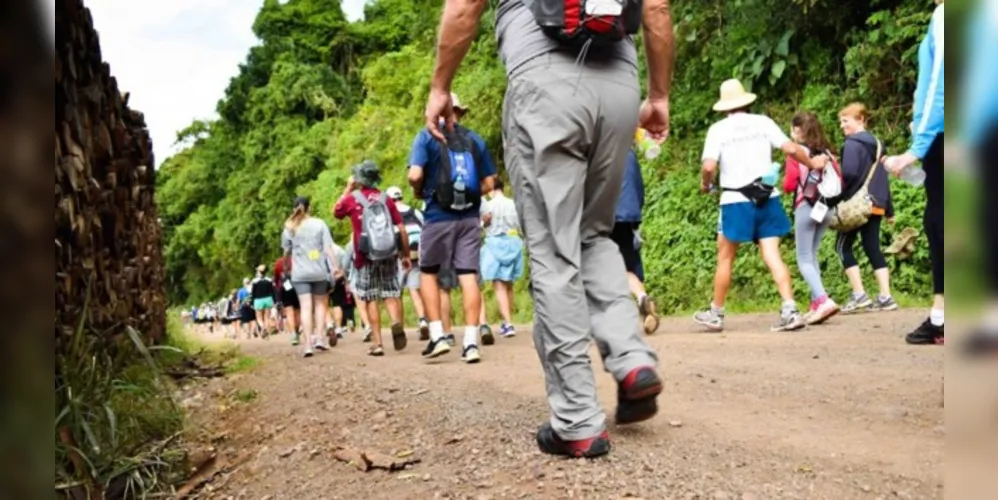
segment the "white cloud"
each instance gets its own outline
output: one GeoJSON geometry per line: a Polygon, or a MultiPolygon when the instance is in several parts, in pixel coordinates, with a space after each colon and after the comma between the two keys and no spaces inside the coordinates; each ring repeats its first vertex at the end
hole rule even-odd
{"type": "MultiPolygon", "coordinates": [[[[165,2],[146,0],[89,0],[84,3],[90,10],[99,35],[103,58],[109,64],[121,90],[130,93],[130,107],[143,112],[152,137],[157,166],[176,150],[173,145],[178,131],[197,119],[210,119],[216,117],[215,108],[231,78],[237,74],[239,64],[244,61],[250,47],[258,42],[252,32],[252,24],[261,5],[262,0],[173,0],[165,2]]],[[[348,19],[355,20],[362,17],[365,0],[343,0],[343,8],[348,19]]]]}

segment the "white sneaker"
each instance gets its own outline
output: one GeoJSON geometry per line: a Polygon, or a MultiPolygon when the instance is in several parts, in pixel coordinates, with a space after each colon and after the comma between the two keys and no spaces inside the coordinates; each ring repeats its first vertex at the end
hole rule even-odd
{"type": "Polygon", "coordinates": [[[464,348],[461,360],[469,364],[474,364],[480,362],[481,358],[478,347],[475,345],[470,345],[464,348]]]}
{"type": "Polygon", "coordinates": [[[303,357],[306,358],[312,357],[314,353],[313,349],[310,347],[303,352],[303,357]]]}

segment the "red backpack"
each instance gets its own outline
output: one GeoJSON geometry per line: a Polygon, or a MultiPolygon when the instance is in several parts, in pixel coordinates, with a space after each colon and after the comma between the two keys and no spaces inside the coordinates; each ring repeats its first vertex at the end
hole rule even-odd
{"type": "Polygon", "coordinates": [[[630,35],[635,35],[641,27],[643,0],[523,0],[544,33],[554,39],[571,44],[581,44],[608,45],[619,41],[630,35]]]}

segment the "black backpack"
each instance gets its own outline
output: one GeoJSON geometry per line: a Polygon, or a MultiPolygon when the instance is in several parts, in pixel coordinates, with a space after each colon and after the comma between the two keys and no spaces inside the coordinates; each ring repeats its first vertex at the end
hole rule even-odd
{"type": "Polygon", "coordinates": [[[522,0],[533,15],[534,19],[546,35],[559,41],[571,44],[581,44],[607,45],[617,42],[628,36],[637,34],[642,24],[643,0],[522,0]]]}
{"type": "Polygon", "coordinates": [[[441,146],[441,161],[437,173],[433,196],[439,205],[447,211],[462,213],[477,208],[481,199],[480,175],[479,170],[482,164],[482,156],[469,130],[455,123],[453,133],[443,129],[447,144],[441,146]]]}

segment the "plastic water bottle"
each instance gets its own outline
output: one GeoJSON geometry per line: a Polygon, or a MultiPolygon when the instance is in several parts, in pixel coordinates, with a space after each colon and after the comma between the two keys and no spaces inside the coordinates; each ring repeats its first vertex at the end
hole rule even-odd
{"type": "Polygon", "coordinates": [[[776,162],[771,164],[769,171],[762,178],[762,182],[768,185],[773,186],[777,184],[779,178],[779,174],[781,167],[780,163],[776,162]]]}
{"type": "Polygon", "coordinates": [[[919,187],[924,184],[926,177],[925,171],[921,168],[915,167],[913,164],[903,168],[899,174],[899,178],[912,186],[919,187]]]}
{"type": "MultiPolygon", "coordinates": [[[[466,186],[463,175],[459,173],[454,184],[454,195],[453,208],[458,209],[464,209],[466,202],[466,186]]],[[[462,163],[460,159],[458,164],[462,163]]]]}
{"type": "Polygon", "coordinates": [[[658,157],[661,153],[661,146],[649,137],[644,129],[639,128],[636,132],[635,138],[639,150],[647,160],[652,160],[658,157]]]}

